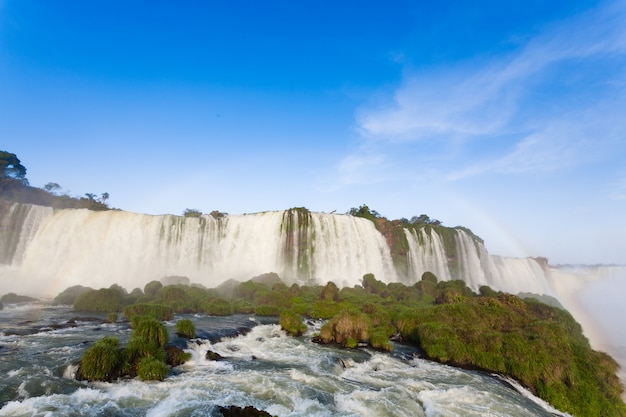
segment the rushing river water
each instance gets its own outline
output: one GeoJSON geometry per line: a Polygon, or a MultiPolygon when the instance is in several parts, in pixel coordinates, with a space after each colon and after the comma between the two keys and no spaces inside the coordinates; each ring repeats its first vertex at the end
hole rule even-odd
{"type": "Polygon", "coordinates": [[[277,416],[543,416],[562,415],[525,391],[520,392],[494,376],[456,369],[413,357],[414,349],[397,344],[394,354],[384,354],[365,349],[348,350],[314,344],[309,339],[318,326],[311,324],[308,335],[299,338],[287,337],[273,319],[260,320],[246,315],[222,318],[196,315],[178,316],[168,324],[172,342],[184,344],[192,359],[174,370],[163,382],[143,382],[135,378],[111,383],[87,383],[74,380],[75,363],[93,342],[107,335],[118,336],[124,345],[130,337],[131,329],[127,323],[103,324],[79,314],[66,307],[27,304],[6,306],[0,313],[0,416],[220,416],[217,406],[253,406],[277,416]],[[190,318],[198,329],[199,339],[185,342],[174,336],[175,321],[181,318],[190,318]],[[224,356],[223,361],[211,361],[204,359],[208,348],[224,356]]]}

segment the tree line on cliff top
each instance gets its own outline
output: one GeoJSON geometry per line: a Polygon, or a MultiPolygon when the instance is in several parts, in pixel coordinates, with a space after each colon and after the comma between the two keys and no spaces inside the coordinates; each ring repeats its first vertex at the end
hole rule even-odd
{"type": "Polygon", "coordinates": [[[86,193],[82,196],[78,197],[73,197],[57,183],[53,182],[46,183],[43,188],[31,187],[26,176],[27,169],[15,154],[5,151],[0,151],[0,197],[7,200],[30,204],[42,205],[57,208],[86,208],[92,210],[109,210],[108,201],[110,197],[109,193],[105,192],[98,195],[94,193],[86,193]]]}

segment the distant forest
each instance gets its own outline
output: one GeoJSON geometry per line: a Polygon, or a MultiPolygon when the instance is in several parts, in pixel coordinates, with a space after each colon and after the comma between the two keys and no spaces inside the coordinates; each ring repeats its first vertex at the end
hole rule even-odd
{"type": "Polygon", "coordinates": [[[34,204],[59,208],[86,208],[92,210],[110,210],[108,205],[109,193],[105,192],[99,195],[92,193],[86,193],[80,197],[74,197],[65,192],[59,184],[52,182],[47,183],[43,188],[31,187],[26,176],[27,169],[15,154],[5,151],[0,151],[0,198],[21,203],[34,204]]]}

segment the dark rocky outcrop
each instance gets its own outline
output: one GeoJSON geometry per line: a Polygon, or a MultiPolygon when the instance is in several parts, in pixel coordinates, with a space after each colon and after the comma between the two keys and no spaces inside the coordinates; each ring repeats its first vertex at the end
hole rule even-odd
{"type": "Polygon", "coordinates": [[[218,406],[219,410],[222,414],[225,417],[271,417],[271,415],[265,411],[259,410],[251,406],[247,406],[243,408],[235,406],[226,407],[218,406]]]}
{"type": "Polygon", "coordinates": [[[207,360],[216,361],[222,360],[223,358],[219,353],[209,350],[208,350],[205,356],[205,357],[207,360]]]}

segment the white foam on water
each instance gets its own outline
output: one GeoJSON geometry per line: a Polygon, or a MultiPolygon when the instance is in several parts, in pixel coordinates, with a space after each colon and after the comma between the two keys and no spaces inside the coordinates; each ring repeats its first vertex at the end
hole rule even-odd
{"type": "Polygon", "coordinates": [[[17,376],[21,374],[24,368],[18,368],[20,369],[11,370],[7,372],[7,376],[9,377],[13,377],[17,376]]]}
{"type": "Polygon", "coordinates": [[[499,375],[495,375],[496,377],[505,381],[509,384],[518,392],[522,395],[541,407],[547,411],[555,415],[565,417],[574,417],[569,414],[562,412],[558,410],[548,403],[532,394],[529,390],[524,387],[515,380],[511,378],[499,375]]]}
{"type": "Polygon", "coordinates": [[[78,365],[70,364],[66,366],[63,372],[63,378],[71,380],[74,380],[78,369],[78,365]]]}

